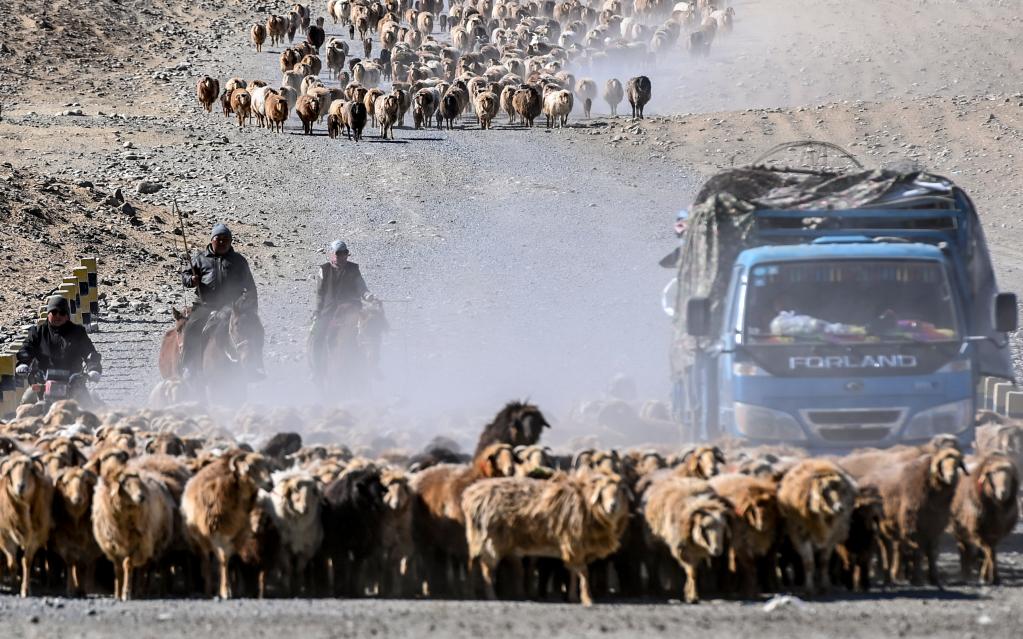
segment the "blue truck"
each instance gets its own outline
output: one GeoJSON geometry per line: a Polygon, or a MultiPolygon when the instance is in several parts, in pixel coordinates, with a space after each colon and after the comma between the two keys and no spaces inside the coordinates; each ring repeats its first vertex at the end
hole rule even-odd
{"type": "Polygon", "coordinates": [[[777,169],[760,166],[726,171],[706,184],[692,209],[679,260],[672,360],[674,412],[688,441],[733,437],[755,444],[793,444],[817,451],[842,452],[856,447],[922,443],[939,434],[951,434],[966,448],[973,442],[976,389],[980,376],[1013,377],[1007,333],[1017,329],[1016,295],[998,292],[978,215],[967,194],[945,178],[918,172],[860,171],[845,173],[777,169]]]}

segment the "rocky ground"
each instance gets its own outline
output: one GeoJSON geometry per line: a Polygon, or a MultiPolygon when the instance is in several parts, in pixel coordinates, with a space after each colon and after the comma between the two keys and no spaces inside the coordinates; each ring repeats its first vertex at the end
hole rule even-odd
{"type": "MultiPolygon", "coordinates": [[[[103,0],[87,3],[0,0],[0,120],[0,326],[13,333],[80,254],[99,255],[105,314],[95,337],[109,365],[100,393],[114,402],[139,403],[155,381],[155,349],[172,307],[188,301],[175,276],[182,247],[169,206],[176,200],[186,215],[189,244],[200,245],[213,221],[228,221],[255,269],[269,341],[270,380],[253,390],[269,404],[322,401],[309,390],[303,358],[313,272],[329,239],[344,237],[386,307],[392,327],[372,403],[382,422],[403,424],[423,439],[450,426],[476,431],[481,419],[508,398],[529,396],[558,416],[577,399],[598,396],[614,373],[633,376],[643,397],[666,396],[668,325],[659,308],[660,289],[670,276],[655,261],[672,247],[672,212],[688,203],[702,178],[723,167],[746,162],[779,142],[808,138],[831,140],[872,166],[908,157],[966,187],[981,212],[1003,289],[1023,291],[1018,235],[1023,158],[1023,75],[1018,56],[1023,19],[1014,0],[877,0],[868,8],[838,0],[737,0],[735,32],[716,42],[710,58],[693,60],[682,51],[650,73],[655,95],[643,122],[608,118],[599,100],[592,121],[573,113],[570,129],[552,132],[505,127],[482,133],[469,118],[455,132],[397,129],[395,142],[349,142],[302,136],[294,118],[283,136],[236,125],[195,105],[194,80],[201,74],[278,79],[276,47],[257,55],[247,44],[248,24],[285,3],[254,0],[236,2],[103,0]]],[[[141,636],[172,636],[210,629],[241,636],[302,627],[314,636],[333,634],[342,626],[392,634],[527,632],[551,634],[669,634],[685,623],[734,635],[753,625],[770,635],[1009,635],[1022,610],[1018,578],[1009,589],[910,592],[762,612],[759,604],[716,603],[698,607],[615,605],[585,613],[575,608],[513,604],[357,602],[195,604],[147,602],[123,608],[104,601],[0,601],[0,619],[20,636],[51,636],[63,628],[94,637],[129,627],[141,636]]],[[[553,443],[568,438],[555,419],[553,443]]],[[[620,69],[622,80],[639,70],[620,69]]]]}

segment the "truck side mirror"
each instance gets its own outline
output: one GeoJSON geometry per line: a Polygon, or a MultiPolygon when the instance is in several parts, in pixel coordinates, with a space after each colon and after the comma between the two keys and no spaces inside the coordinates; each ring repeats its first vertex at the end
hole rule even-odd
{"type": "Polygon", "coordinates": [[[686,309],[686,329],[688,334],[695,337],[700,337],[709,335],[711,330],[711,306],[709,298],[703,297],[692,297],[687,300],[686,309]]]}
{"type": "Polygon", "coordinates": [[[993,311],[994,327],[997,332],[1013,332],[1017,330],[1018,326],[1018,307],[1016,294],[1012,293],[998,293],[993,300],[993,311]]]}

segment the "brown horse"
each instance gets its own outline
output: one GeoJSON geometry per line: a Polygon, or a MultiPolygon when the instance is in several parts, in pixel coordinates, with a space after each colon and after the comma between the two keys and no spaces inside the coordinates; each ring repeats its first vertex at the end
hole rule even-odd
{"type": "Polygon", "coordinates": [[[377,374],[382,336],[388,327],[382,304],[379,300],[371,299],[361,303],[348,303],[335,306],[326,328],[327,333],[324,345],[325,376],[321,381],[322,388],[328,397],[337,397],[339,391],[343,396],[350,397],[366,390],[369,384],[369,378],[377,374]]]}
{"type": "Polygon", "coordinates": [[[162,378],[167,380],[180,378],[181,370],[181,359],[183,344],[183,331],[190,313],[191,309],[187,307],[179,312],[175,307],[172,312],[175,323],[173,327],[167,330],[163,338],[159,354],[159,368],[162,378]]]}
{"type": "Polygon", "coordinates": [[[244,295],[238,301],[215,314],[204,333],[204,345],[202,353],[202,370],[208,397],[219,402],[240,402],[245,400],[249,371],[262,362],[262,353],[265,336],[264,329],[257,313],[246,304],[244,295]]]}

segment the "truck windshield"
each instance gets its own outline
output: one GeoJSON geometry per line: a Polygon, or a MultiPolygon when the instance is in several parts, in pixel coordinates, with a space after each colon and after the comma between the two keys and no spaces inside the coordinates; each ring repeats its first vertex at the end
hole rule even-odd
{"type": "Polygon", "coordinates": [[[837,260],[788,262],[756,265],[750,270],[747,291],[745,327],[747,344],[868,343],[893,342],[943,342],[959,339],[954,301],[942,264],[930,261],[837,260]]]}

